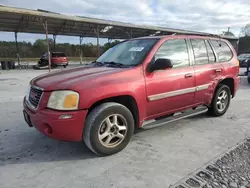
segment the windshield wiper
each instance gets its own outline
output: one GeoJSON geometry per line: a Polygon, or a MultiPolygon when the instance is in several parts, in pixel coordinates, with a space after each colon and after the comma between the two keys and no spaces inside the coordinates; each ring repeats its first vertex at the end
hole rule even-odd
{"type": "Polygon", "coordinates": [[[113,61],[109,62],[104,62],[104,64],[106,64],[118,67],[124,67],[124,64],[120,63],[117,63],[113,61]]]}
{"type": "Polygon", "coordinates": [[[96,66],[100,66],[105,65],[101,62],[97,61],[93,61],[92,63],[98,65],[96,66]]]}
{"type": "Polygon", "coordinates": [[[137,66],[137,64],[127,64],[129,65],[125,65],[123,66],[130,67],[137,66]]]}

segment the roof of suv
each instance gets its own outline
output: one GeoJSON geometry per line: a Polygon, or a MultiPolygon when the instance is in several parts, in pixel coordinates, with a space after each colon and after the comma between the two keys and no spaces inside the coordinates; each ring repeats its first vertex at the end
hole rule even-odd
{"type": "Polygon", "coordinates": [[[170,38],[174,37],[174,38],[178,37],[183,38],[183,37],[196,38],[213,39],[226,40],[222,38],[222,37],[214,35],[208,36],[192,35],[162,35],[160,36],[148,36],[136,38],[137,39],[159,39],[166,38],[170,38]]]}

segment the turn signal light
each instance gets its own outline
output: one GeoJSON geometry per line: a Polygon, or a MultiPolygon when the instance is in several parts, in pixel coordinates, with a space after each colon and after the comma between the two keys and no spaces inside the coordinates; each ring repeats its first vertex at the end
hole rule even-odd
{"type": "Polygon", "coordinates": [[[236,60],[236,65],[239,66],[240,66],[239,60],[236,60]]]}
{"type": "Polygon", "coordinates": [[[64,104],[63,107],[66,108],[72,108],[77,107],[78,96],[75,94],[70,94],[66,96],[64,100],[64,104]]]}

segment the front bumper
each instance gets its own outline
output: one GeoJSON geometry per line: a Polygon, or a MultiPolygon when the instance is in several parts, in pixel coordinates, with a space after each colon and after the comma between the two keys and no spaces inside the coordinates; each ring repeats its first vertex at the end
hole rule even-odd
{"type": "Polygon", "coordinates": [[[53,65],[63,66],[67,66],[68,64],[68,62],[52,62],[53,65]]]}
{"type": "Polygon", "coordinates": [[[82,135],[84,124],[85,119],[87,115],[88,110],[70,111],[65,112],[61,111],[57,111],[48,109],[38,110],[34,111],[30,109],[26,103],[26,99],[24,98],[23,102],[24,114],[25,112],[29,115],[30,125],[28,126],[33,126],[42,133],[52,138],[57,140],[70,141],[81,141],[82,139],[82,135]],[[73,116],[69,119],[60,119],[61,114],[62,115],[70,115],[73,116]]]}

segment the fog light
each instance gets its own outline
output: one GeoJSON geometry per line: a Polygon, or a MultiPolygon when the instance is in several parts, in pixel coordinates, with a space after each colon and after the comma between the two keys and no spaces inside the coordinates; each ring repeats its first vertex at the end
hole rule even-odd
{"type": "Polygon", "coordinates": [[[68,119],[72,118],[72,115],[65,114],[63,115],[62,115],[58,118],[61,119],[68,119]]]}

